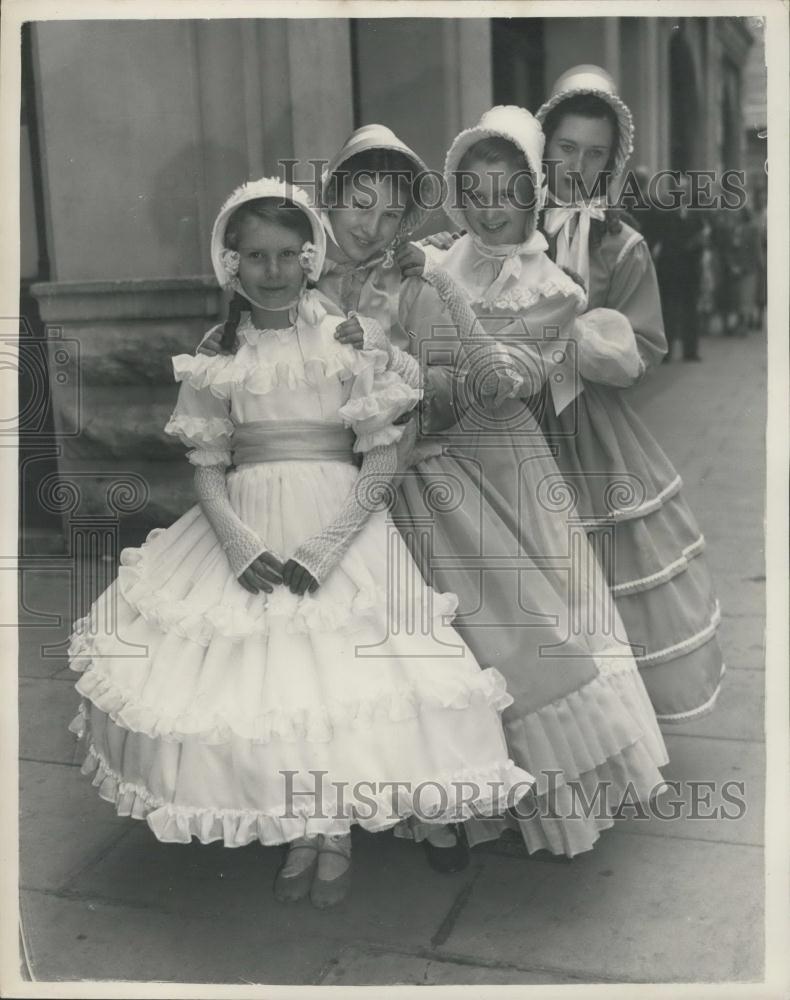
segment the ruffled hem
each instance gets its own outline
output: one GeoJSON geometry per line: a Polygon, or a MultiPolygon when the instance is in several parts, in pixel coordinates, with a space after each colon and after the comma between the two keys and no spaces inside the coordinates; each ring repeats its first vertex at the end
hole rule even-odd
{"type": "MultiPolygon", "coordinates": [[[[523,762],[536,777],[536,786],[513,813],[498,819],[471,819],[466,826],[471,844],[497,839],[505,829],[519,830],[530,853],[541,850],[570,857],[591,849],[603,831],[613,826],[619,805],[649,802],[665,784],[659,769],[669,763],[666,748],[644,687],[636,670],[598,676],[578,691],[525,716],[505,722],[508,749],[516,762],[523,762]],[[586,816],[580,808],[584,801],[598,805],[586,816]]],[[[420,840],[425,831],[402,828],[395,833],[420,840]]]]}
{"type": "Polygon", "coordinates": [[[205,698],[195,697],[189,711],[168,715],[160,707],[144,703],[136,693],[126,690],[102,673],[99,660],[89,660],[88,668],[71,663],[72,670],[82,673],[75,687],[81,695],[125,729],[167,742],[179,742],[196,737],[204,744],[228,743],[234,737],[241,737],[259,745],[278,740],[291,743],[299,741],[325,743],[331,741],[336,731],[372,728],[378,724],[412,719],[424,712],[447,710],[465,710],[475,705],[488,705],[500,713],[512,703],[504,678],[495,668],[488,668],[468,677],[461,689],[456,678],[450,683],[424,678],[418,686],[407,684],[382,690],[369,698],[330,699],[320,706],[296,709],[275,706],[245,718],[228,718],[205,698]]]}
{"type": "Polygon", "coordinates": [[[537,794],[545,794],[551,781],[560,786],[600,767],[629,747],[640,744],[654,769],[668,763],[667,751],[645,688],[637,670],[599,675],[577,691],[527,714],[506,713],[504,724],[508,747],[515,760],[529,767],[538,777],[537,794]]]}
{"type": "MultiPolygon", "coordinates": [[[[80,771],[85,775],[93,774],[92,783],[101,798],[113,804],[119,816],[145,820],[159,841],[167,843],[189,843],[194,837],[204,844],[220,841],[227,847],[240,847],[256,841],[268,846],[286,843],[303,836],[347,834],[355,824],[374,833],[393,827],[414,811],[401,798],[396,804],[386,795],[366,795],[362,813],[374,812],[372,818],[365,818],[351,802],[344,817],[316,818],[294,809],[294,817],[273,815],[259,811],[177,806],[156,797],[143,784],[126,781],[111,768],[92,743],[80,771]]],[[[511,804],[513,790],[531,784],[533,777],[509,760],[486,767],[425,780],[431,795],[421,794],[419,805],[422,822],[436,824],[461,822],[475,815],[495,815],[501,813],[511,804]],[[463,801],[461,807],[451,810],[441,807],[451,799],[451,790],[472,785],[488,790],[472,801],[463,801]]]]}
{"type": "MultiPolygon", "coordinates": [[[[602,832],[613,827],[620,809],[643,809],[665,789],[665,781],[640,744],[625,748],[595,768],[555,787],[549,792],[536,796],[531,790],[515,808],[500,817],[474,817],[466,822],[466,834],[471,845],[497,840],[506,829],[520,833],[529,854],[544,850],[556,856],[572,857],[593,849],[602,832]]],[[[404,824],[395,829],[396,836],[417,840],[423,840],[427,831],[425,824],[404,824]]]]}
{"type": "MultiPolygon", "coordinates": [[[[176,382],[185,381],[197,390],[208,389],[216,398],[229,399],[232,389],[245,390],[254,395],[265,395],[277,388],[295,389],[307,385],[315,387],[335,376],[344,382],[366,371],[376,373],[385,372],[388,360],[386,352],[375,350],[358,350],[338,344],[334,349],[323,345],[322,354],[297,360],[270,362],[238,355],[176,355],[172,360],[174,375],[176,382]]],[[[256,331],[244,330],[239,333],[253,347],[260,336],[256,331]]]]}
{"type": "MultiPolygon", "coordinates": [[[[536,801],[533,809],[521,808],[507,814],[502,827],[520,832],[529,853],[545,850],[556,856],[563,855],[571,858],[592,849],[603,831],[614,827],[620,809],[643,810],[666,788],[666,783],[639,744],[624,750],[595,769],[536,801]],[[588,802],[592,807],[589,815],[579,815],[588,802]]],[[[486,826],[498,821],[484,820],[486,826]]],[[[478,842],[473,833],[471,840],[478,842]]]]}

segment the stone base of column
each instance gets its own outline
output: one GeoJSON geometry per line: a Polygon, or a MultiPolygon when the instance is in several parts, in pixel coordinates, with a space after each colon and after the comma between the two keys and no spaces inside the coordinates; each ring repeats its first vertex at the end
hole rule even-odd
{"type": "Polygon", "coordinates": [[[28,500],[63,515],[65,537],[72,517],[118,515],[123,544],[138,544],[149,528],[170,524],[193,504],[192,470],[179,443],[162,432],[178,396],[170,359],[174,354],[193,353],[203,334],[216,322],[221,309],[221,295],[212,277],[144,281],[40,283],[32,287],[46,328],[50,395],[58,451],[58,475],[41,484],[37,497],[28,500]]]}

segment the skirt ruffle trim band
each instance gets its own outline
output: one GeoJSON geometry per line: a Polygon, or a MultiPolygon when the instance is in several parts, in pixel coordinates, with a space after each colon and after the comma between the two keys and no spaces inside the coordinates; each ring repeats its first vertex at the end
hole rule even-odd
{"type": "MultiPolygon", "coordinates": [[[[266,813],[255,810],[208,808],[197,808],[169,803],[155,796],[141,783],[127,781],[112,768],[93,743],[88,743],[87,755],[81,769],[83,775],[92,775],[92,784],[102,799],[114,805],[118,816],[144,820],[160,842],[188,844],[195,837],[204,845],[221,840],[225,847],[241,847],[257,841],[266,846],[288,843],[303,836],[347,834],[355,824],[371,832],[381,832],[403,821],[409,807],[402,798],[397,801],[386,795],[367,795],[364,803],[345,802],[345,814],[340,817],[312,817],[294,808],[291,815],[266,813]]],[[[511,803],[509,790],[530,783],[532,777],[510,761],[430,779],[430,793],[420,797],[421,822],[436,824],[462,822],[474,814],[494,815],[503,813],[511,803]],[[466,800],[457,808],[449,810],[445,807],[456,787],[469,785],[488,790],[473,801],[466,800]]],[[[79,732],[84,722],[83,716],[78,716],[73,723],[73,731],[79,732]]]]}
{"type": "MultiPolygon", "coordinates": [[[[245,591],[242,595],[242,603],[221,603],[205,609],[196,608],[192,601],[175,599],[167,588],[156,587],[154,571],[148,565],[147,546],[159,536],[161,529],[153,529],[142,547],[123,549],[116,587],[123,600],[151,626],[166,634],[174,634],[204,646],[208,646],[215,635],[236,640],[269,633],[274,620],[285,621],[288,633],[351,631],[362,627],[386,605],[387,593],[380,587],[358,589],[352,599],[346,601],[332,600],[326,594],[297,596],[282,587],[265,601],[250,601],[245,591]]],[[[450,625],[457,610],[458,600],[455,594],[431,591],[428,597],[430,615],[450,625]]],[[[77,641],[85,632],[91,616],[87,616],[75,623],[73,636],[77,641]]],[[[75,645],[69,655],[79,656],[79,646],[75,645]]]]}
{"type": "Polygon", "coordinates": [[[476,704],[487,704],[500,713],[512,702],[503,676],[494,668],[487,668],[470,677],[462,691],[456,682],[446,688],[438,680],[422,679],[420,691],[410,684],[387,689],[376,696],[365,699],[337,699],[318,707],[300,709],[273,707],[262,713],[244,718],[226,718],[202,697],[196,697],[189,712],[172,717],[121,688],[103,674],[94,661],[75,684],[77,691],[124,729],[168,742],[181,742],[191,737],[207,744],[221,744],[236,736],[258,744],[279,740],[286,742],[302,741],[320,743],[330,742],[337,730],[369,729],[381,722],[397,722],[415,718],[424,711],[466,709],[476,704]]]}
{"type": "MultiPolygon", "coordinates": [[[[530,854],[541,849],[570,857],[592,849],[601,832],[614,824],[616,811],[622,803],[649,803],[666,784],[659,769],[669,762],[667,751],[643,684],[634,668],[604,671],[579,690],[524,716],[512,718],[513,708],[505,713],[504,724],[508,750],[514,761],[535,775],[536,785],[520,807],[499,818],[474,817],[465,824],[471,845],[497,839],[507,828],[519,831],[530,854]],[[595,809],[585,814],[584,802],[595,804],[595,809]]],[[[396,828],[396,836],[422,840],[428,830],[418,821],[409,821],[396,828]]]]}

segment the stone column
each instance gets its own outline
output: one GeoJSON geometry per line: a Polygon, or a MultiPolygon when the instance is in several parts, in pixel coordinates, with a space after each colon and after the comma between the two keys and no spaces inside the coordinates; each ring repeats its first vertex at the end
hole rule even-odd
{"type": "Polygon", "coordinates": [[[346,20],[218,20],[36,22],[33,32],[52,281],[33,286],[49,336],[51,396],[63,475],[80,473],[81,510],[94,517],[104,512],[108,481],[132,473],[147,482],[147,502],[135,512],[136,530],[173,521],[192,504],[191,470],[180,445],[161,432],[177,396],[169,357],[194,350],[200,337],[218,318],[222,300],[210,271],[209,238],[214,216],[228,192],[247,179],[276,171],[278,159],[329,153],[352,126],[349,26],[346,20]]]}

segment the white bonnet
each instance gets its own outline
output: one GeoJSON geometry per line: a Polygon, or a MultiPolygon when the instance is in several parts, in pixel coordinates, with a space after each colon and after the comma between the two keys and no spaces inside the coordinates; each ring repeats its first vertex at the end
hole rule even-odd
{"type": "Polygon", "coordinates": [[[536,118],[525,109],[517,106],[501,105],[492,108],[484,113],[476,125],[461,132],[454,140],[446,156],[444,172],[447,188],[446,212],[456,227],[463,228],[466,224],[462,209],[455,204],[455,185],[453,177],[465,153],[480,140],[493,137],[503,138],[512,142],[524,156],[534,178],[536,201],[534,211],[536,220],[544,196],[543,173],[543,155],[545,139],[540,125],[536,118]]]}
{"type": "Polygon", "coordinates": [[[542,126],[550,111],[565,100],[578,94],[591,94],[603,100],[614,111],[618,125],[618,141],[615,153],[614,176],[618,176],[622,173],[633,150],[634,127],[632,114],[626,104],[619,98],[614,80],[603,68],[590,64],[582,64],[573,67],[564,72],[555,83],[549,98],[537,111],[536,116],[542,126]]]}
{"type": "Polygon", "coordinates": [[[222,288],[232,287],[233,280],[223,261],[224,242],[228,221],[235,210],[244,203],[262,198],[276,198],[291,203],[303,211],[310,223],[314,250],[310,257],[310,265],[306,273],[308,278],[316,282],[320,276],[326,254],[326,234],[318,211],[313,207],[307,194],[303,189],[273,177],[264,177],[257,180],[247,182],[235,190],[224,203],[214,223],[211,240],[211,260],[215,275],[222,288]]]}

